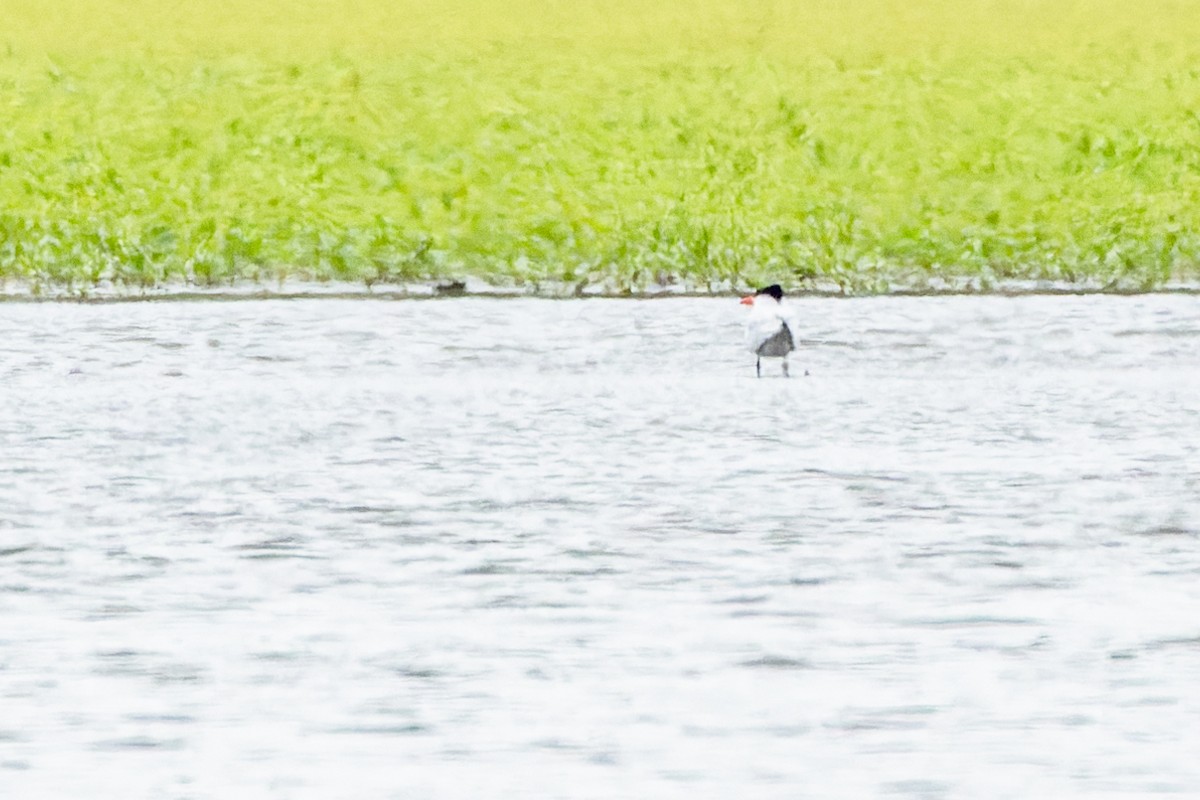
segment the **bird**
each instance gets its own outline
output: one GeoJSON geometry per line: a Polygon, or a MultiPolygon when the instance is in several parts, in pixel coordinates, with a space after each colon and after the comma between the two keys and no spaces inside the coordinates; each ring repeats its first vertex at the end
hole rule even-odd
{"type": "Polygon", "coordinates": [[[783,291],[777,283],[757,290],[754,294],[743,297],[739,303],[752,306],[746,322],[745,339],[748,347],[756,356],[756,376],[761,377],[761,358],[782,358],[783,375],[789,376],[788,356],[795,348],[793,328],[797,327],[791,308],[783,302],[783,291]]]}

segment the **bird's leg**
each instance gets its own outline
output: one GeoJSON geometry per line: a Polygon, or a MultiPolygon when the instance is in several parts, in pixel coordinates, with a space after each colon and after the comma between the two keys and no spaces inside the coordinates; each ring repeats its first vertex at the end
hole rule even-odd
{"type": "Polygon", "coordinates": [[[756,377],[761,378],[761,357],[756,358],[756,377]]]}
{"type": "Polygon", "coordinates": [[[789,366],[786,354],[784,355],[782,364],[783,372],[784,377],[790,377],[789,372],[789,366]]]}

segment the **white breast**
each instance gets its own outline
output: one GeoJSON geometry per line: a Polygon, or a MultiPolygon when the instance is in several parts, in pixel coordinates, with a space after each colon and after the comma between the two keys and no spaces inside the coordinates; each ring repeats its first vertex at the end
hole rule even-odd
{"type": "Polygon", "coordinates": [[[769,296],[761,295],[755,297],[753,305],[746,321],[745,334],[746,345],[751,352],[757,352],[759,348],[765,342],[780,331],[787,320],[787,312],[780,302],[769,296]]]}

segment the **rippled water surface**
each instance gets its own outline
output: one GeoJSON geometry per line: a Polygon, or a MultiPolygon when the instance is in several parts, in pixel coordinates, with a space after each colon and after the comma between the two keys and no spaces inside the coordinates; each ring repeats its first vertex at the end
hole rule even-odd
{"type": "Polygon", "coordinates": [[[740,349],[742,309],[733,299],[164,302],[105,306],[0,304],[0,796],[25,798],[932,797],[1086,797],[1200,793],[1200,297],[800,299],[804,343],[790,378],[754,378],[753,357],[740,349]]]}

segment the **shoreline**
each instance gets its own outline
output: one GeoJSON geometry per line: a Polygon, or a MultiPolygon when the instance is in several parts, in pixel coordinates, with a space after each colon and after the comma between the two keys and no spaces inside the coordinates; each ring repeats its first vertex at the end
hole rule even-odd
{"type": "MultiPolygon", "coordinates": [[[[705,288],[684,283],[654,285],[635,290],[597,284],[588,286],[546,282],[524,285],[501,285],[475,279],[456,281],[431,281],[368,287],[360,283],[339,282],[287,281],[268,284],[249,281],[211,288],[179,283],[147,288],[108,285],[81,290],[69,287],[37,287],[21,284],[0,284],[0,304],[25,303],[56,303],[107,304],[152,302],[230,302],[260,300],[433,300],[463,298],[508,299],[654,299],[735,297],[752,289],[748,286],[735,287],[726,283],[705,288]]],[[[788,296],[838,298],[930,297],[1129,296],[1164,294],[1200,296],[1200,281],[1175,281],[1148,288],[1081,282],[1037,281],[1002,281],[985,284],[972,278],[955,281],[941,281],[923,286],[898,286],[877,292],[849,292],[832,283],[787,287],[788,296]]]]}

